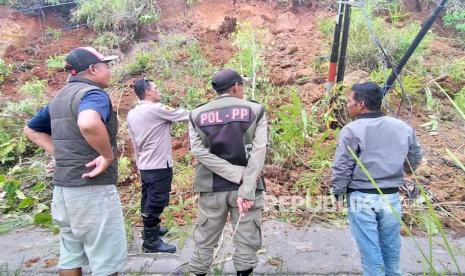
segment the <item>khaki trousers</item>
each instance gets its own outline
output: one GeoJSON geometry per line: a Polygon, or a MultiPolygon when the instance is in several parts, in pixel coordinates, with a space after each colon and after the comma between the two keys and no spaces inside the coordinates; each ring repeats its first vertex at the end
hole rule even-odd
{"type": "MultiPolygon", "coordinates": [[[[237,206],[237,191],[228,191],[224,192],[216,192],[200,193],[198,208],[198,213],[197,222],[194,230],[193,237],[195,244],[194,252],[189,267],[190,272],[197,274],[209,273],[213,258],[214,249],[217,245],[222,232],[227,220],[228,214],[230,214],[233,228],[237,225],[239,214],[237,206]]],[[[233,239],[235,250],[233,257],[234,268],[238,271],[242,271],[247,270],[256,266],[257,260],[256,252],[261,248],[261,229],[262,209],[264,205],[264,200],[261,192],[257,192],[257,197],[253,206],[241,219],[233,239]]]]}

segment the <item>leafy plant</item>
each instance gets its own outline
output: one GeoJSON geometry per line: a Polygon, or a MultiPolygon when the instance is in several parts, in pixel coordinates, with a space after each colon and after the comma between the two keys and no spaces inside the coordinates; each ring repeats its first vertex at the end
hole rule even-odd
{"type": "Polygon", "coordinates": [[[426,107],[428,111],[433,113],[434,114],[439,114],[439,103],[437,99],[435,98],[434,97],[430,87],[426,87],[425,90],[426,103],[426,107]]]}
{"type": "Polygon", "coordinates": [[[118,182],[120,183],[125,181],[130,178],[130,177],[132,173],[132,164],[131,160],[127,157],[122,157],[118,159],[118,182]]]}
{"type": "Polygon", "coordinates": [[[30,81],[28,81],[22,85],[19,89],[21,93],[25,94],[27,96],[32,97],[36,99],[43,99],[44,97],[45,88],[47,87],[47,80],[40,80],[36,78],[35,78],[30,81]]]}
{"type": "Polygon", "coordinates": [[[120,45],[122,45],[124,42],[121,37],[117,34],[113,32],[102,32],[93,40],[92,45],[98,49],[100,51],[105,52],[109,49],[118,49],[120,45]]]}
{"type": "MultiPolygon", "coordinates": [[[[26,152],[31,145],[21,132],[24,122],[24,114],[18,113],[8,113],[5,109],[0,109],[0,162],[2,165],[10,164],[17,160],[19,156],[26,152]]],[[[8,106],[7,107],[11,106],[11,102],[8,106]]]]}
{"type": "Polygon", "coordinates": [[[261,83],[268,83],[267,72],[264,70],[263,49],[264,31],[255,29],[248,21],[244,23],[238,24],[238,28],[232,37],[234,42],[233,43],[239,50],[229,62],[226,66],[237,70],[241,75],[249,77],[252,83],[252,88],[248,96],[253,100],[255,100],[255,87],[261,83]]]}
{"type": "Polygon", "coordinates": [[[451,11],[448,11],[443,17],[443,21],[445,26],[452,27],[455,31],[463,33],[465,33],[465,10],[455,10],[451,11]]]}
{"type": "MultiPolygon", "coordinates": [[[[354,10],[351,17],[350,34],[350,38],[348,44],[348,64],[354,68],[368,70],[366,71],[378,70],[383,67],[383,57],[376,45],[373,42],[364,16],[362,12],[358,10],[354,10]]],[[[410,45],[420,28],[420,25],[415,22],[409,23],[406,27],[399,29],[392,25],[386,25],[382,18],[371,18],[373,25],[373,30],[383,46],[388,55],[390,55],[395,63],[399,61],[410,45]]],[[[423,40],[412,57],[409,63],[414,64],[419,61],[419,57],[431,40],[431,36],[429,33],[423,40]]],[[[369,11],[370,17],[373,11],[369,11]]]]}
{"type": "Polygon", "coordinates": [[[135,55],[135,59],[134,63],[130,64],[128,68],[128,70],[129,74],[134,75],[132,76],[143,74],[141,73],[146,73],[151,70],[154,69],[154,58],[151,53],[147,52],[140,52],[135,55]]]}
{"type": "Polygon", "coordinates": [[[12,73],[12,69],[11,65],[6,64],[4,60],[1,57],[0,59],[0,84],[3,83],[3,82],[5,78],[6,77],[12,73]]]}
{"type": "MultiPolygon", "coordinates": [[[[133,75],[137,75],[142,74],[153,80],[163,92],[162,100],[169,103],[176,102],[186,108],[191,109],[206,101],[207,90],[211,88],[209,80],[213,74],[214,70],[213,66],[206,60],[201,51],[198,41],[179,35],[167,35],[160,37],[159,43],[154,43],[145,49],[137,51],[133,61],[122,74],[129,73],[133,75]],[[175,86],[171,85],[176,82],[175,86]]],[[[184,129],[185,134],[185,125],[179,127],[184,129]]]]}
{"type": "Polygon", "coordinates": [[[79,23],[85,23],[99,33],[112,32],[118,36],[119,47],[126,48],[137,35],[141,25],[154,23],[159,17],[156,6],[156,2],[148,0],[90,0],[88,1],[78,1],[76,10],[73,14],[74,20],[79,23]]]}
{"type": "Polygon", "coordinates": [[[65,56],[63,55],[58,55],[60,56],[49,57],[47,60],[47,66],[49,69],[56,70],[61,70],[64,68],[65,64],[65,56]]]}
{"type": "Polygon", "coordinates": [[[390,19],[393,24],[396,24],[402,21],[407,17],[411,14],[410,13],[402,11],[401,6],[399,2],[393,2],[387,4],[388,10],[390,15],[390,19]]]}
{"type": "Polygon", "coordinates": [[[279,108],[276,113],[276,119],[272,120],[271,134],[273,157],[274,161],[278,163],[289,162],[293,161],[289,158],[299,158],[306,142],[315,129],[313,123],[303,106],[295,88],[291,88],[290,95],[290,103],[279,108]]]}
{"type": "Polygon", "coordinates": [[[305,192],[307,197],[311,197],[315,196],[319,193],[321,184],[323,180],[324,174],[328,172],[331,166],[331,160],[334,155],[336,147],[336,139],[330,139],[331,137],[337,135],[338,131],[328,129],[320,135],[312,145],[313,151],[311,160],[307,162],[308,170],[303,174],[301,176],[294,185],[295,190],[303,189],[305,192]]]}
{"type": "Polygon", "coordinates": [[[155,13],[148,13],[150,14],[145,14],[140,16],[139,19],[140,24],[145,25],[149,25],[154,23],[158,21],[160,17],[159,14],[155,13]]]}
{"type": "Polygon", "coordinates": [[[456,82],[465,82],[465,59],[462,58],[451,63],[447,68],[447,74],[451,76],[452,80],[456,82]]]}

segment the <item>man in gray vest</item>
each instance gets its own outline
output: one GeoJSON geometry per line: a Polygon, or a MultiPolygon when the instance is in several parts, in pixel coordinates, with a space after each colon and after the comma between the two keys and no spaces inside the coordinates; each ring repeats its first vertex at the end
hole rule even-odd
{"type": "Polygon", "coordinates": [[[234,239],[235,251],[233,260],[237,275],[248,275],[252,273],[257,261],[256,253],[261,245],[261,217],[264,200],[262,195],[264,188],[264,183],[261,174],[265,159],[267,140],[267,124],[264,107],[257,103],[243,100],[243,88],[244,80],[236,71],[229,69],[222,69],[213,76],[212,85],[219,96],[208,103],[197,108],[191,112],[189,132],[191,151],[198,161],[194,185],[194,192],[200,192],[198,206],[198,217],[193,236],[195,247],[189,268],[191,272],[197,275],[205,275],[209,273],[213,258],[214,247],[218,245],[218,241],[225,225],[229,214],[235,231],[234,239]]]}
{"type": "Polygon", "coordinates": [[[51,205],[54,222],[60,227],[60,246],[59,275],[82,275],[81,267],[88,264],[94,275],[115,275],[124,268],[127,255],[127,249],[122,210],[116,186],[117,180],[116,137],[118,124],[116,115],[112,108],[109,95],[102,89],[108,87],[110,79],[110,69],[108,63],[116,58],[116,56],[106,57],[90,47],[74,48],[66,57],[66,68],[71,74],[68,82],[50,103],[45,107],[29,122],[24,131],[28,138],[55,158],[55,165],[53,179],[54,191],[51,205]]]}
{"type": "Polygon", "coordinates": [[[348,124],[341,130],[332,168],[332,181],[333,192],[337,199],[337,209],[342,210],[344,196],[347,194],[347,199],[349,210],[349,222],[352,233],[359,247],[364,275],[401,275],[400,262],[400,249],[401,245],[400,230],[401,203],[399,196],[399,188],[403,183],[404,171],[410,173],[418,167],[422,157],[422,151],[417,139],[413,128],[401,120],[384,115],[380,109],[383,97],[383,91],[376,83],[369,82],[353,85],[353,90],[348,99],[347,108],[348,113],[357,120],[348,124]],[[372,183],[352,154],[356,154],[376,183],[376,188],[372,183]]]}

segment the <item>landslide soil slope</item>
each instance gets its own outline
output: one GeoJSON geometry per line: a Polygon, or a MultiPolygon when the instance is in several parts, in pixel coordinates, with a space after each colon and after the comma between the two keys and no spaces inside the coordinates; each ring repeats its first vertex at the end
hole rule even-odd
{"type": "MultiPolygon", "coordinates": [[[[307,110],[324,95],[324,77],[312,69],[313,60],[329,52],[329,46],[318,28],[318,20],[334,15],[323,2],[311,1],[311,5],[299,7],[281,6],[265,1],[227,1],[202,0],[199,5],[188,7],[183,1],[161,0],[157,2],[163,12],[159,26],[163,33],[180,33],[194,37],[199,40],[203,53],[213,65],[220,67],[228,62],[237,50],[227,38],[229,30],[224,27],[225,17],[235,18],[239,23],[248,21],[255,27],[263,30],[265,34],[264,58],[271,82],[277,86],[295,84],[307,110]]],[[[47,57],[64,54],[74,47],[88,45],[94,36],[93,32],[85,28],[62,31],[61,37],[50,40],[46,35],[47,29],[59,30],[63,25],[63,20],[53,14],[40,18],[20,14],[4,8],[0,8],[0,53],[7,62],[21,65],[19,70],[10,75],[1,87],[1,101],[16,100],[23,98],[18,90],[20,85],[34,77],[48,80],[47,96],[52,97],[64,83],[67,77],[66,72],[50,72],[45,65],[47,57]]],[[[429,121],[421,107],[416,107],[412,115],[408,117],[404,111],[400,117],[414,126],[425,151],[425,161],[419,173],[419,179],[441,203],[465,202],[465,193],[464,174],[444,157],[446,147],[463,151],[464,138],[463,123],[455,117],[439,125],[439,135],[433,136],[419,125],[429,121]]],[[[274,195],[286,195],[298,193],[292,189],[294,183],[305,169],[300,167],[290,169],[267,166],[267,179],[269,183],[269,192],[274,195]]],[[[462,50],[449,46],[442,41],[435,41],[430,48],[430,55],[424,58],[434,60],[434,56],[441,55],[445,60],[465,54],[462,50]]],[[[176,156],[182,159],[188,150],[187,137],[173,141],[176,156]]],[[[129,104],[136,99],[127,88],[122,95],[120,107],[123,114],[128,110],[129,104]]],[[[464,208],[452,211],[459,220],[465,222],[465,213],[464,208]]],[[[329,174],[325,174],[321,192],[328,192],[329,174]]],[[[271,100],[271,106],[278,107],[287,101],[282,99],[275,101],[271,100]]],[[[456,229],[461,229],[460,225],[451,220],[448,225],[456,229]]],[[[308,158],[312,158],[310,150],[308,158]]]]}

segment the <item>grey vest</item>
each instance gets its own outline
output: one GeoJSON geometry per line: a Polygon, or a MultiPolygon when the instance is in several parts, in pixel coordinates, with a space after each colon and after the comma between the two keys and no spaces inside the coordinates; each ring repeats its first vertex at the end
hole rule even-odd
{"type": "MultiPolygon", "coordinates": [[[[264,107],[257,103],[236,98],[228,95],[224,95],[219,97],[208,103],[197,108],[191,112],[190,117],[191,122],[196,129],[201,139],[204,146],[209,149],[210,153],[214,154],[228,161],[234,165],[247,166],[248,160],[248,155],[252,148],[252,142],[255,134],[257,122],[260,120],[264,113],[264,107]]],[[[208,192],[231,191],[239,189],[239,185],[221,177],[211,171],[201,163],[198,163],[194,183],[194,191],[199,192],[208,192]]],[[[257,184],[257,190],[264,190],[264,179],[260,177],[257,184]]]]}
{"type": "MultiPolygon", "coordinates": [[[[105,185],[117,183],[117,163],[116,158],[111,165],[106,171],[94,178],[90,179],[83,179],[82,175],[90,170],[84,165],[99,156],[99,153],[90,146],[82,135],[77,125],[78,109],[79,105],[84,94],[93,90],[102,90],[90,81],[86,79],[78,77],[72,77],[53,100],[49,104],[49,109],[51,120],[52,139],[53,141],[55,162],[56,162],[53,179],[53,184],[58,186],[71,187],[90,185],[105,185]]],[[[111,110],[110,120],[105,123],[113,150],[116,156],[116,151],[117,117],[115,112],[111,110]]]]}

